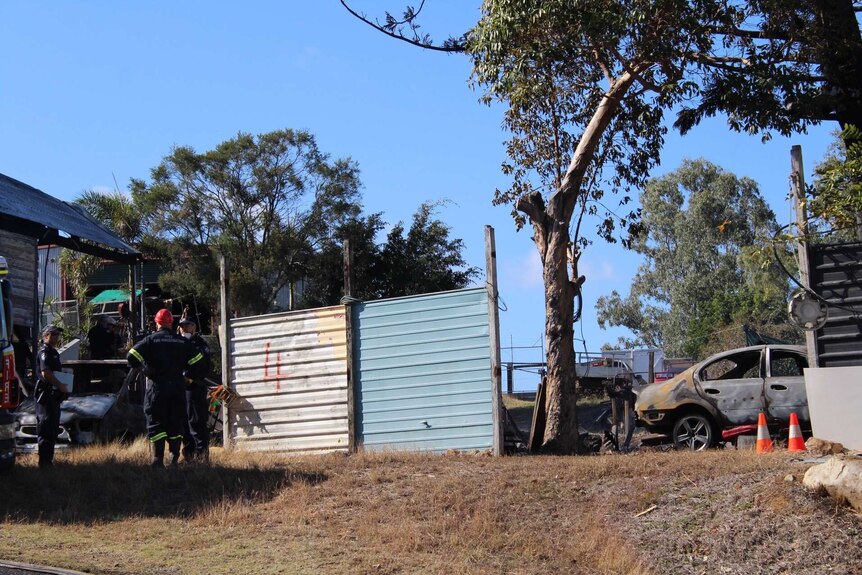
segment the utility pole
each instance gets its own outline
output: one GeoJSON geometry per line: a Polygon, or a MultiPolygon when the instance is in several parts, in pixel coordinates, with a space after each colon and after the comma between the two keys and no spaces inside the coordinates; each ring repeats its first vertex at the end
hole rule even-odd
{"type": "MultiPolygon", "coordinates": [[[[800,274],[800,282],[806,290],[811,290],[810,275],[810,267],[808,251],[808,235],[809,231],[805,198],[805,186],[802,153],[801,146],[795,144],[791,149],[791,178],[796,218],[797,236],[797,258],[800,274]]],[[[805,330],[805,336],[809,367],[820,367],[817,355],[815,330],[805,330]]]]}

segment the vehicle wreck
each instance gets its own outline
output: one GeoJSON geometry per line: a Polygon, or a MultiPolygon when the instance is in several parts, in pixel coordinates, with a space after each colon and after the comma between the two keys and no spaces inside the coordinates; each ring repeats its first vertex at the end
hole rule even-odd
{"type": "MultiPolygon", "coordinates": [[[[78,445],[84,445],[115,440],[126,440],[145,433],[146,427],[142,399],[143,374],[138,370],[128,368],[124,360],[75,360],[63,366],[73,368],[75,382],[72,393],[61,405],[60,427],[55,448],[63,449],[78,445]]],[[[35,452],[37,448],[37,433],[35,409],[35,402],[30,398],[23,401],[14,412],[16,445],[20,452],[35,452]]]]}
{"type": "Polygon", "coordinates": [[[722,430],[735,427],[756,424],[760,412],[764,413],[770,426],[775,428],[786,427],[791,413],[796,413],[803,428],[811,428],[803,371],[807,364],[805,349],[800,346],[769,344],[736,349],[714,355],[666,381],[649,385],[637,391],[638,396],[635,405],[637,424],[652,432],[670,436],[677,447],[699,450],[714,446],[719,442],[722,430]]]}

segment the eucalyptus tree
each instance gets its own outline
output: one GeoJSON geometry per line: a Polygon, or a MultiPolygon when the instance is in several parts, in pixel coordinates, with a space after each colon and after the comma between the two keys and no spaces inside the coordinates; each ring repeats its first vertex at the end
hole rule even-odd
{"type": "Polygon", "coordinates": [[[224,253],[231,259],[232,306],[243,314],[259,314],[273,309],[276,295],[284,287],[291,287],[306,274],[309,260],[330,227],[360,213],[359,172],[357,165],[349,159],[333,159],[319,150],[313,135],[307,132],[287,129],[254,136],[243,132],[202,154],[187,146],[176,147],[151,172],[150,181],[133,180],[131,187],[135,203],[152,216],[152,229],[167,257],[168,270],[159,281],[176,294],[196,293],[210,303],[217,301],[218,271],[212,247],[224,253]]]}
{"type": "Polygon", "coordinates": [[[667,131],[666,112],[677,111],[675,127],[685,132],[715,113],[728,113],[729,128],[769,137],[771,129],[785,135],[827,118],[852,123],[859,94],[860,35],[855,15],[856,3],[846,0],[760,0],[751,2],[718,0],[484,0],[480,19],[472,29],[438,45],[417,26],[424,2],[417,9],[408,7],[400,19],[386,13],[384,20],[371,19],[340,0],[351,13],[386,34],[418,46],[467,54],[473,61],[472,84],[483,89],[482,102],[501,102],[507,107],[503,123],[511,137],[506,146],[509,159],[501,168],[513,179],[510,188],[496,191],[494,202],[511,205],[518,228],[529,223],[542,263],[546,305],[547,413],[543,447],[548,451],[571,452],[579,450],[572,323],[580,316],[583,277],[578,270],[580,260],[593,235],[583,228],[586,214],[598,215],[597,236],[610,241],[638,230],[638,210],[627,210],[633,191],[642,188],[657,160],[667,131]]]}
{"type": "Polygon", "coordinates": [[[668,355],[699,357],[713,332],[736,325],[739,338],[743,336],[742,324],[786,324],[786,300],[789,289],[787,278],[773,262],[757,258],[756,247],[765,245],[778,229],[775,216],[752,179],[738,177],[705,160],[688,160],[672,173],[649,181],[640,197],[642,228],[631,244],[632,249],[645,258],[634,276],[628,295],[622,296],[616,291],[597,300],[599,326],[622,326],[631,330],[638,339],[632,343],[663,348],[668,355]]]}

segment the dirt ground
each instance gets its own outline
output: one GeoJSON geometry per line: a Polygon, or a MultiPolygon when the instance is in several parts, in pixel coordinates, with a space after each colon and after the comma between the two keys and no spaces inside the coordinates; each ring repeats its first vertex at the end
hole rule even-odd
{"type": "MultiPolygon", "coordinates": [[[[778,470],[770,465],[738,472],[729,469],[720,474],[679,472],[672,489],[658,483],[668,479],[656,477],[655,500],[640,517],[620,515],[614,525],[627,540],[634,542],[650,571],[657,574],[696,573],[817,575],[827,573],[862,574],[862,555],[859,542],[862,535],[862,515],[823,494],[812,493],[801,484],[805,471],[826,459],[803,455],[796,457],[777,451],[784,464],[778,470]]],[[[696,457],[700,454],[675,452],[669,444],[655,443],[657,438],[636,427],[628,454],[604,454],[610,457],[637,458],[639,453],[662,452],[669,456],[696,457]]],[[[605,428],[601,418],[608,402],[591,401],[579,406],[578,416],[580,429],[600,436],[605,428]]],[[[510,411],[520,430],[528,437],[533,414],[532,406],[515,401],[516,407],[510,411]]],[[[601,488],[623,494],[629,489],[628,478],[608,475],[601,488]]],[[[728,444],[716,449],[746,458],[768,457],[728,444]]]]}

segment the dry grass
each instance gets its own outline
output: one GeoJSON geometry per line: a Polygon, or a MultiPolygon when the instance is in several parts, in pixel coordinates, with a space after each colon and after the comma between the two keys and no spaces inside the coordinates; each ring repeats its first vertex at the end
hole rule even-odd
{"type": "MultiPolygon", "coordinates": [[[[726,523],[747,519],[752,512],[776,518],[799,506],[799,486],[782,480],[787,473],[800,473],[799,465],[778,454],[766,457],[728,451],[700,454],[678,453],[644,453],[574,458],[544,456],[501,458],[468,455],[370,454],[294,458],[214,450],[212,465],[158,471],[148,469],[145,443],[111,445],[58,454],[56,470],[40,474],[31,456],[3,480],[4,492],[17,495],[0,499],[0,557],[8,560],[52,565],[96,573],[478,573],[568,573],[641,575],[683,572],[691,565],[687,554],[703,551],[698,534],[714,528],[717,514],[726,513],[726,523]],[[657,511],[635,519],[635,514],[657,504],[657,511]]],[[[819,499],[812,499],[811,517],[825,529],[849,529],[857,519],[819,499]]],[[[752,562],[747,572],[769,572],[752,562]]]]}

